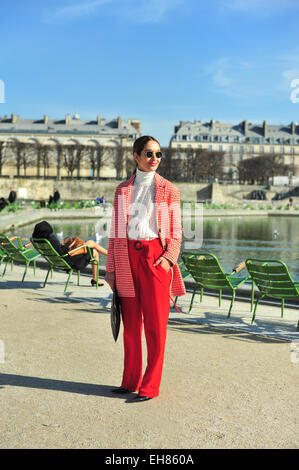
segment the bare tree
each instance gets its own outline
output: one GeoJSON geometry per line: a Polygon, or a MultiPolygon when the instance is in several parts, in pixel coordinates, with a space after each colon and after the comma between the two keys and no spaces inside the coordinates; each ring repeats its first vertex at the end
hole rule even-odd
{"type": "Polygon", "coordinates": [[[120,180],[121,179],[122,179],[124,175],[123,175],[125,164],[124,155],[125,157],[124,148],[120,144],[115,147],[111,147],[111,163],[116,171],[116,179],[120,180]]]}
{"type": "Polygon", "coordinates": [[[223,172],[224,152],[214,152],[203,149],[185,148],[174,148],[166,147],[162,149],[164,157],[159,167],[159,172],[161,175],[174,181],[178,181],[195,182],[212,177],[221,177],[223,172]]]}
{"type": "Polygon", "coordinates": [[[16,158],[16,163],[17,175],[19,178],[21,172],[21,168],[23,168],[24,176],[28,175],[27,174],[27,168],[31,166],[36,166],[36,159],[35,144],[24,142],[17,141],[13,141],[8,143],[13,154],[15,154],[16,158]]]}
{"type": "Polygon", "coordinates": [[[109,163],[110,153],[110,149],[107,147],[100,144],[99,143],[96,147],[96,153],[95,151],[96,159],[96,176],[98,180],[100,177],[101,170],[105,165],[105,164],[109,163]]]}
{"type": "Polygon", "coordinates": [[[210,178],[218,178],[222,177],[223,172],[224,160],[224,152],[218,151],[211,151],[203,149],[199,155],[200,161],[200,169],[199,171],[201,175],[210,178]]]}
{"type": "Polygon", "coordinates": [[[132,146],[127,146],[123,147],[124,156],[126,173],[126,177],[129,178],[134,172],[136,168],[136,163],[134,159],[133,154],[132,146]]]}
{"type": "Polygon", "coordinates": [[[263,184],[268,183],[269,179],[277,175],[287,175],[289,171],[289,166],[280,161],[280,155],[270,154],[268,155],[262,155],[255,157],[250,158],[240,161],[237,166],[239,175],[239,181],[244,183],[247,182],[255,182],[259,184],[263,184]]]}
{"type": "Polygon", "coordinates": [[[80,176],[81,162],[82,162],[84,154],[84,146],[81,144],[76,144],[75,147],[75,156],[77,172],[77,177],[79,180],[80,176]]]}
{"type": "Polygon", "coordinates": [[[101,170],[105,165],[110,163],[109,157],[111,157],[110,152],[111,154],[109,147],[103,145],[98,143],[94,145],[89,145],[84,148],[84,155],[89,163],[91,168],[93,177],[99,179],[100,177],[101,170]]]}
{"type": "Polygon", "coordinates": [[[53,157],[53,153],[54,148],[53,145],[47,144],[41,144],[39,148],[39,153],[40,165],[43,169],[43,175],[44,177],[48,175],[49,169],[51,165],[51,160],[53,163],[54,158],[53,157]]]}
{"type": "Polygon", "coordinates": [[[0,141],[0,176],[2,176],[3,172],[3,167],[7,164],[15,160],[14,155],[11,154],[10,149],[10,144],[5,141],[0,141]]]}
{"type": "Polygon", "coordinates": [[[175,149],[171,147],[161,147],[162,154],[163,156],[158,170],[160,175],[170,180],[177,181],[177,172],[179,163],[179,159],[180,157],[177,152],[177,149],[175,149]]]}
{"type": "Polygon", "coordinates": [[[67,171],[67,173],[69,177],[73,177],[73,174],[77,166],[76,145],[74,144],[72,145],[68,145],[63,147],[62,155],[63,159],[63,164],[67,171]]]}

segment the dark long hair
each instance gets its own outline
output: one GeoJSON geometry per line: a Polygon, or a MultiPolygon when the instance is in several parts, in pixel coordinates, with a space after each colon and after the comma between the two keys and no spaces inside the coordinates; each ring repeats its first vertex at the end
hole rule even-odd
{"type": "MultiPolygon", "coordinates": [[[[151,136],[145,135],[146,136],[142,136],[136,139],[133,145],[133,153],[135,152],[139,155],[140,155],[147,142],[151,141],[155,141],[156,142],[160,145],[159,141],[155,138],[151,136]]],[[[136,173],[137,165],[136,163],[136,166],[133,172],[133,174],[136,173]]]]}
{"type": "Polygon", "coordinates": [[[154,137],[145,135],[146,136],[142,136],[136,139],[133,145],[133,153],[136,152],[139,156],[147,143],[147,142],[151,141],[155,141],[156,142],[160,145],[159,141],[155,138],[154,137]]]}

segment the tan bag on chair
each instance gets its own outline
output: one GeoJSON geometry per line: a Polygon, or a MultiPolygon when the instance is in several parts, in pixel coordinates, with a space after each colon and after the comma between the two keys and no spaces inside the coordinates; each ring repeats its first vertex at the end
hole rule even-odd
{"type": "Polygon", "coordinates": [[[86,244],[85,243],[83,240],[76,236],[72,238],[65,238],[62,242],[62,244],[66,246],[69,251],[71,251],[77,248],[82,246],[83,247],[82,248],[77,250],[73,253],[69,253],[70,256],[73,256],[81,254],[86,254],[87,252],[87,247],[82,245],[86,244]]]}

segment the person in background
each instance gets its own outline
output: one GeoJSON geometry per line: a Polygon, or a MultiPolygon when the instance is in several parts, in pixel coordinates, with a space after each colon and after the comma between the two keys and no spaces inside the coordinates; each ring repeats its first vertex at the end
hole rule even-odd
{"type": "Polygon", "coordinates": [[[10,188],[10,192],[8,198],[9,203],[14,203],[16,201],[17,195],[15,190],[13,189],[15,188],[10,188]]]}
{"type": "Polygon", "coordinates": [[[58,202],[60,199],[60,194],[59,192],[55,187],[53,197],[53,201],[54,203],[58,203],[58,202]]]}
{"type": "Polygon", "coordinates": [[[0,200],[0,211],[4,209],[7,205],[7,202],[4,197],[1,197],[0,200]]]}
{"type": "Polygon", "coordinates": [[[291,197],[290,196],[288,205],[289,209],[293,209],[293,198],[291,197]]]}

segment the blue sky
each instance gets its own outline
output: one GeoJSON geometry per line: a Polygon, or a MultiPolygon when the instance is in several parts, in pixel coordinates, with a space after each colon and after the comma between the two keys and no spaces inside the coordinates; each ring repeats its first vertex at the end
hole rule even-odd
{"type": "Polygon", "coordinates": [[[208,120],[212,119],[234,123],[247,119],[251,122],[287,123],[298,120],[299,104],[290,100],[292,79],[299,79],[299,0],[145,0],[16,0],[12,2],[1,2],[0,17],[0,78],[5,86],[5,102],[0,104],[0,115],[15,113],[25,118],[42,118],[45,113],[52,118],[63,118],[65,114],[78,112],[82,119],[95,118],[97,114],[109,119],[118,116],[141,119],[143,133],[155,135],[163,145],[167,145],[175,126],[179,121],[208,120]]]}

